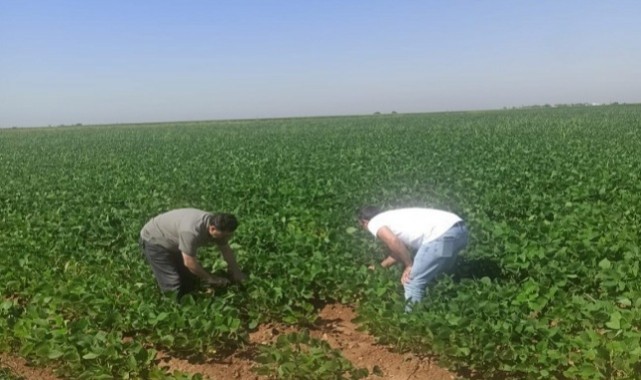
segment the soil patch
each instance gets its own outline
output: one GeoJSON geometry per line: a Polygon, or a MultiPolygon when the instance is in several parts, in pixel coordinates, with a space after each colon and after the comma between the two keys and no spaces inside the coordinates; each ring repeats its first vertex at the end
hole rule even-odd
{"type": "MultiPolygon", "coordinates": [[[[310,330],[310,336],[327,341],[330,346],[341,351],[344,357],[356,367],[369,369],[370,375],[367,380],[387,379],[392,380],[451,380],[456,378],[455,374],[439,367],[429,358],[423,358],[413,354],[402,354],[394,352],[385,346],[377,344],[374,338],[365,332],[357,331],[358,326],[351,322],[356,316],[354,310],[347,306],[339,304],[330,304],[321,309],[317,323],[310,330]],[[376,367],[378,374],[373,374],[376,367]]],[[[259,327],[256,331],[251,333],[249,346],[237,351],[223,359],[213,359],[203,362],[194,362],[169,356],[163,352],[158,355],[159,365],[172,371],[177,370],[190,373],[198,372],[212,379],[242,379],[259,380],[265,377],[255,375],[252,369],[258,364],[254,361],[260,344],[271,344],[280,335],[298,331],[295,327],[278,324],[267,324],[259,327]]]]}
{"type": "Polygon", "coordinates": [[[28,380],[61,380],[56,376],[51,371],[44,368],[38,368],[29,365],[25,359],[6,353],[0,353],[0,367],[7,368],[15,375],[22,377],[28,380]]]}

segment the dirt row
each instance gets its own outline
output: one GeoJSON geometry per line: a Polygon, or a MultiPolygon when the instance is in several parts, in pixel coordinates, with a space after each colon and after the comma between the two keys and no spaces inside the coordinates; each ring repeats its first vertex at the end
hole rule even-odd
{"type": "MultiPolygon", "coordinates": [[[[431,359],[419,357],[413,354],[402,354],[394,352],[387,347],[376,343],[374,338],[365,332],[357,331],[357,325],[351,322],[356,316],[352,308],[339,304],[330,304],[321,309],[317,323],[309,330],[312,337],[325,340],[332,348],[340,350],[344,357],[356,367],[369,369],[370,375],[367,379],[411,380],[451,380],[457,378],[454,374],[437,366],[431,359]]],[[[176,370],[189,373],[200,373],[211,380],[236,379],[260,380],[265,378],[257,376],[253,369],[256,365],[255,359],[260,345],[272,343],[281,335],[297,331],[295,327],[266,323],[250,334],[250,341],[248,345],[222,359],[195,362],[170,356],[160,351],[156,359],[159,366],[172,372],[176,370]]],[[[0,353],[0,364],[5,368],[9,368],[14,374],[29,380],[59,380],[50,369],[30,367],[24,359],[4,353],[0,353]]]]}
{"type": "Polygon", "coordinates": [[[6,368],[10,370],[13,375],[21,377],[28,380],[61,380],[53,374],[52,371],[45,368],[38,368],[29,366],[25,359],[5,353],[0,353],[0,368],[6,368]]]}
{"type": "MultiPolygon", "coordinates": [[[[367,379],[412,380],[449,380],[457,378],[454,374],[437,366],[432,360],[411,354],[402,354],[393,352],[387,347],[377,344],[374,338],[365,332],[357,331],[357,325],[351,322],[356,316],[352,308],[339,304],[330,304],[321,309],[317,323],[309,330],[312,337],[325,340],[332,348],[340,350],[344,357],[356,367],[369,369],[370,375],[367,379]],[[376,366],[378,374],[373,374],[376,366]]],[[[256,375],[252,369],[257,364],[254,360],[259,345],[272,343],[281,335],[297,331],[295,327],[272,324],[267,324],[259,327],[257,331],[250,334],[250,344],[245,348],[219,361],[212,361],[201,363],[195,363],[161,354],[159,364],[171,371],[178,370],[190,373],[198,372],[211,379],[240,379],[259,380],[264,378],[256,375]]]]}

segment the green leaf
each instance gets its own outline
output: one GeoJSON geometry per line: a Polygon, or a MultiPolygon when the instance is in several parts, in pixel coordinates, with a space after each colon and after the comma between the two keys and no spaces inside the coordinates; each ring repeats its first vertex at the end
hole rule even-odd
{"type": "Polygon", "coordinates": [[[357,228],[353,227],[347,227],[345,230],[346,233],[350,235],[353,235],[357,230],[357,228]]]}
{"type": "Polygon", "coordinates": [[[54,350],[53,351],[49,351],[48,355],[46,356],[50,359],[56,359],[64,355],[64,353],[60,351],[54,350]]]}
{"type": "Polygon", "coordinates": [[[628,307],[632,305],[632,301],[630,299],[623,297],[619,297],[617,301],[618,304],[624,307],[628,307]]]}
{"type": "Polygon", "coordinates": [[[598,266],[603,269],[610,269],[611,267],[611,262],[606,258],[605,258],[599,262],[598,266]]]}
{"type": "Polygon", "coordinates": [[[611,329],[618,330],[620,329],[620,323],[621,315],[619,312],[615,311],[610,316],[610,321],[605,323],[606,326],[611,329]]]}

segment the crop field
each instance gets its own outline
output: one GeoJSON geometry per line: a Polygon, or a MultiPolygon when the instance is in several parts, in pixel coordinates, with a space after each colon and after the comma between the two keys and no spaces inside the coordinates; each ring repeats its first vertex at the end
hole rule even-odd
{"type": "MultiPolygon", "coordinates": [[[[0,130],[0,353],[48,370],[60,379],[196,379],[204,376],[189,370],[177,371],[162,365],[161,355],[201,362],[227,356],[247,346],[250,335],[266,324],[296,329],[256,348],[254,379],[332,379],[385,378],[378,368],[363,368],[310,331],[324,306],[338,303],[353,307],[358,316],[353,322],[391,350],[438,359],[438,364],[465,379],[639,379],[641,375],[641,105],[616,105],[475,112],[204,122],[0,130]],[[236,213],[241,224],[231,244],[250,279],[241,286],[198,292],[179,303],[160,294],[136,243],[140,229],[151,216],[179,206],[236,213]],[[404,299],[399,281],[400,269],[369,271],[366,266],[383,258],[384,249],[356,224],[355,212],[363,203],[387,207],[421,206],[448,209],[465,218],[472,238],[452,274],[439,280],[412,313],[403,313],[404,299]]],[[[198,253],[206,268],[221,272],[226,268],[217,251],[209,249],[198,253]]],[[[21,375],[2,364],[0,376],[19,379],[21,375]]]]}

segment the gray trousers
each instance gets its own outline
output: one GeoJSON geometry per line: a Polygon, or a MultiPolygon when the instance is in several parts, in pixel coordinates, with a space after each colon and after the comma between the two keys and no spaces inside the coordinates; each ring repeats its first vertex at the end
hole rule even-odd
{"type": "Polygon", "coordinates": [[[151,244],[140,238],[139,245],[142,253],[153,272],[156,280],[162,292],[177,292],[177,297],[179,298],[188,293],[196,289],[199,283],[198,278],[190,272],[184,264],[182,253],[178,251],[172,251],[162,246],[151,244]]]}

